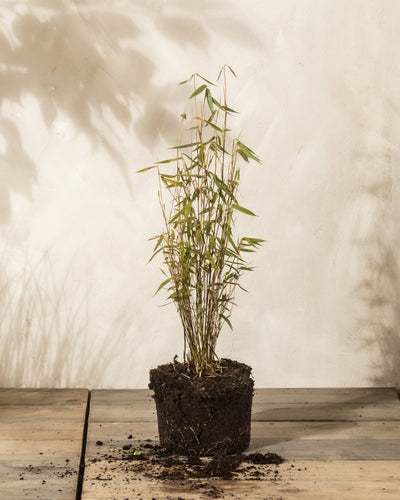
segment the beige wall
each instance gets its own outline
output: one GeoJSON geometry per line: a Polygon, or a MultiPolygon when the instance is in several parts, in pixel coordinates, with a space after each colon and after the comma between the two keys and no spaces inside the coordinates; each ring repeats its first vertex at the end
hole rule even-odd
{"type": "Polygon", "coordinates": [[[162,296],[152,296],[161,278],[158,261],[146,264],[153,245],[146,240],[161,228],[155,177],[134,172],[168,155],[167,147],[173,144],[187,93],[175,84],[195,71],[214,79],[223,63],[233,66],[239,77],[230,87],[231,105],[241,111],[235,126],[261,157],[264,164],[243,171],[242,200],[260,216],[240,223],[267,242],[254,259],[257,270],[245,279],[249,294],[239,293],[233,318],[234,332],[222,332],[218,353],[252,364],[257,387],[400,385],[399,151],[400,120],[398,91],[400,87],[400,5],[397,1],[213,0],[0,1],[0,228],[1,232],[0,307],[0,386],[146,387],[148,368],[170,360],[183,349],[181,328],[172,306],[162,307],[162,296]]]}

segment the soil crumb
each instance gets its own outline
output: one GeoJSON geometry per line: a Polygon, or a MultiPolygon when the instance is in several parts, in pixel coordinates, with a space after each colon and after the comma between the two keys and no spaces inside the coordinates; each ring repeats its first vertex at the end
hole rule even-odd
{"type": "Polygon", "coordinates": [[[165,449],[158,445],[156,441],[137,441],[133,446],[132,442],[118,446],[111,443],[104,443],[104,452],[97,458],[88,461],[92,463],[104,464],[104,471],[93,479],[100,481],[108,481],[114,471],[124,474],[126,482],[131,484],[142,479],[163,481],[180,486],[184,484],[191,490],[197,490],[202,498],[224,498],[223,483],[219,484],[218,480],[241,481],[257,480],[272,481],[281,481],[279,466],[285,460],[278,455],[273,453],[228,454],[224,452],[218,453],[211,456],[192,455],[188,456],[171,454],[165,449]]]}

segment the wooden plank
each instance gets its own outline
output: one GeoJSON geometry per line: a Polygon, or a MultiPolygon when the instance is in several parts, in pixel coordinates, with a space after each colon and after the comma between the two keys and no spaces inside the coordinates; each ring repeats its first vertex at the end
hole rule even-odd
{"type": "Polygon", "coordinates": [[[54,420],[47,419],[40,421],[35,421],[34,427],[28,423],[22,423],[19,421],[11,421],[0,422],[0,434],[1,440],[17,439],[33,441],[40,440],[45,440],[50,434],[54,438],[58,437],[66,440],[75,438],[77,425],[75,420],[56,419],[54,420]]]}
{"type": "Polygon", "coordinates": [[[99,407],[95,408],[91,411],[90,422],[119,422],[123,423],[128,422],[156,422],[157,419],[155,405],[153,402],[151,406],[147,405],[137,406],[131,405],[126,407],[110,406],[99,407]]]}
{"type": "MultiPolygon", "coordinates": [[[[252,410],[252,420],[257,421],[337,421],[400,421],[400,401],[392,403],[339,403],[281,404],[254,404],[252,410]]],[[[142,419],[145,416],[138,413],[142,419]]]]}
{"type": "MultiPolygon", "coordinates": [[[[352,433],[344,431],[338,428],[332,433],[331,429],[319,430],[306,436],[300,433],[296,435],[286,433],[281,429],[279,433],[270,431],[269,426],[265,423],[252,428],[252,437],[248,451],[249,453],[258,452],[266,453],[271,452],[277,453],[289,460],[305,459],[310,460],[320,460],[324,459],[337,460],[341,459],[354,460],[400,460],[400,434],[399,425],[389,428],[386,434],[381,432],[382,427],[386,432],[386,427],[373,422],[374,426],[369,425],[364,429],[360,428],[352,433]]],[[[134,448],[148,439],[154,444],[158,443],[157,424],[148,422],[142,423],[132,423],[115,424],[106,423],[100,426],[90,426],[88,434],[87,459],[97,458],[105,453],[105,449],[109,446],[111,455],[113,449],[120,449],[125,445],[131,444],[134,448]],[[96,446],[96,441],[102,441],[103,447],[96,446]],[[127,438],[132,435],[132,439],[127,438]]],[[[304,423],[300,421],[298,431],[304,423]]],[[[367,422],[362,424],[372,424],[367,422]]]]}
{"type": "Polygon", "coordinates": [[[118,390],[114,391],[94,390],[91,393],[91,409],[89,418],[89,422],[111,422],[115,421],[122,422],[145,421],[156,421],[156,413],[155,404],[150,392],[151,391],[139,389],[140,390],[118,390]]]}
{"type": "MultiPolygon", "coordinates": [[[[365,421],[355,422],[332,422],[322,421],[312,422],[298,421],[254,422],[251,423],[251,432],[252,438],[257,439],[263,438],[267,439],[271,438],[287,440],[288,439],[360,439],[370,438],[385,439],[398,439],[400,436],[400,427],[398,421],[384,422],[365,421]]],[[[146,425],[145,423],[140,425],[146,425]]]]}
{"type": "Polygon", "coordinates": [[[279,485],[277,489],[286,500],[296,499],[301,500],[334,500],[338,499],[355,500],[362,500],[393,499],[398,498],[400,483],[398,472],[400,461],[372,461],[366,462],[350,461],[328,461],[320,462],[296,461],[291,471],[287,471],[289,477],[286,484],[279,485]]]}
{"type": "Polygon", "coordinates": [[[0,467],[0,484],[1,494],[7,496],[1,496],[6,500],[36,499],[45,500],[70,500],[76,498],[76,488],[71,481],[67,484],[63,477],[66,472],[65,467],[58,469],[52,466],[48,471],[42,466],[37,474],[33,471],[29,474],[25,472],[21,472],[21,476],[17,475],[3,474],[0,467]]]}
{"type": "MultiPolygon", "coordinates": [[[[398,471],[400,466],[400,403],[393,389],[291,389],[283,390],[267,389],[256,392],[253,408],[252,438],[248,452],[271,451],[281,454],[287,461],[278,468],[278,479],[272,482],[270,478],[258,480],[223,481],[219,479],[207,479],[206,484],[211,496],[213,487],[219,488],[225,498],[269,498],[330,500],[340,498],[363,500],[386,498],[399,500],[400,485],[398,471]]],[[[157,428],[154,403],[148,390],[139,391],[132,394],[127,391],[93,392],[91,417],[89,422],[85,479],[83,489],[83,500],[106,498],[202,498],[198,490],[193,489],[195,479],[176,482],[150,479],[122,461],[107,460],[106,456],[117,457],[125,443],[136,447],[148,438],[153,444],[157,442],[157,428]],[[95,444],[101,440],[101,447],[95,444]]]]}
{"type": "Polygon", "coordinates": [[[7,389],[2,388],[0,391],[0,407],[12,405],[24,406],[25,407],[31,405],[36,407],[39,406],[52,406],[59,405],[63,406],[78,405],[82,404],[82,390],[87,394],[87,389],[28,389],[24,388],[20,389],[7,389]]]}
{"type": "MultiPolygon", "coordinates": [[[[398,394],[394,388],[284,388],[255,388],[254,404],[263,403],[308,403],[351,402],[355,403],[399,402],[398,394]]],[[[125,405],[132,402],[145,401],[151,401],[153,392],[147,389],[121,389],[119,390],[93,390],[91,397],[96,406],[107,405],[125,405]]]]}
{"type": "Polygon", "coordinates": [[[299,403],[358,403],[399,402],[398,394],[394,388],[255,388],[254,403],[288,403],[292,404],[299,403]]]}
{"type": "Polygon", "coordinates": [[[116,390],[91,390],[91,399],[95,407],[100,406],[118,405],[123,406],[128,405],[134,402],[144,401],[146,403],[153,400],[152,396],[153,392],[147,389],[120,389],[116,390]]]}
{"type": "MultiPolygon", "coordinates": [[[[279,421],[275,422],[251,422],[251,433],[252,439],[277,439],[281,440],[298,439],[304,440],[309,439],[384,439],[398,439],[400,435],[400,427],[398,422],[308,422],[300,421],[290,422],[279,421]]],[[[157,422],[113,422],[93,423],[89,425],[87,441],[107,441],[111,439],[115,442],[126,444],[130,442],[125,440],[131,435],[138,440],[157,439],[157,422]]]]}
{"type": "MultiPolygon", "coordinates": [[[[256,421],[294,421],[298,420],[313,421],[400,421],[400,402],[398,398],[394,400],[392,390],[380,389],[374,389],[371,393],[366,390],[356,390],[353,399],[347,388],[342,394],[340,390],[334,390],[327,399],[332,399],[327,402],[315,402],[322,397],[319,389],[310,389],[301,391],[293,390],[285,390],[282,400],[286,401],[292,391],[294,398],[298,399],[307,396],[306,402],[298,403],[271,403],[267,393],[272,390],[267,389],[255,396],[253,404],[252,419],[256,421]],[[375,393],[378,401],[369,401],[375,393]],[[333,400],[334,396],[338,398],[343,397],[346,401],[333,400]],[[312,396],[315,390],[317,395],[312,396]]],[[[134,391],[131,398],[128,391],[119,391],[115,394],[108,394],[103,391],[92,391],[92,407],[90,417],[91,422],[111,422],[115,421],[126,422],[152,422],[157,420],[154,401],[149,395],[149,391],[139,389],[134,391]]],[[[278,393],[273,390],[275,394],[273,398],[278,399],[278,393]]]]}
{"type": "Polygon", "coordinates": [[[217,488],[225,498],[239,499],[246,498],[257,500],[265,499],[306,500],[334,500],[338,499],[355,500],[399,499],[400,483],[399,477],[400,461],[327,461],[306,461],[286,462],[277,467],[277,479],[247,480],[243,481],[211,479],[200,481],[193,480],[173,481],[152,480],[127,467],[122,468],[114,467],[107,471],[102,461],[87,464],[82,500],[87,500],[139,498],[149,499],[154,498],[158,500],[183,498],[187,500],[192,499],[207,498],[207,495],[199,495],[200,490],[193,488],[193,484],[203,484],[210,492],[212,487],[217,488]]]}
{"type": "Polygon", "coordinates": [[[86,404],[79,405],[61,406],[62,405],[48,406],[40,405],[36,407],[30,405],[26,407],[22,405],[8,405],[0,407],[0,422],[7,422],[18,417],[22,414],[23,418],[26,422],[32,421],[49,420],[53,420],[57,419],[62,420],[66,419],[71,420],[81,421],[81,412],[85,413],[86,404]]]}
{"type": "MultiPolygon", "coordinates": [[[[285,403],[279,404],[253,404],[252,415],[252,420],[257,421],[400,421],[400,403],[381,403],[377,404],[369,403],[331,403],[289,404],[285,403]]],[[[156,421],[156,413],[154,401],[130,402],[127,406],[109,405],[94,406],[90,417],[92,422],[110,422],[114,421],[127,422],[135,421],[139,422],[156,421]]]]}
{"type": "Polygon", "coordinates": [[[56,389],[52,390],[0,389],[0,484],[1,498],[14,499],[75,499],[88,394],[88,390],[74,390],[56,389]]]}
{"type": "Polygon", "coordinates": [[[255,438],[251,444],[251,452],[259,452],[263,453],[274,452],[289,460],[296,460],[300,459],[309,460],[400,460],[400,439],[352,439],[348,440],[342,439],[318,439],[314,440],[310,439],[304,440],[300,439],[294,440],[255,438]]]}

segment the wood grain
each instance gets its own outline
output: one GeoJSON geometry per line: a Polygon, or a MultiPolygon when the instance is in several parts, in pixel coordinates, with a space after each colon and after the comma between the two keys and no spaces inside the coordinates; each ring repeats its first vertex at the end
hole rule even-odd
{"type": "Polygon", "coordinates": [[[0,389],[0,498],[9,500],[34,499],[54,499],[75,500],[88,394],[88,390],[44,389],[0,389]]]}
{"type": "MultiPolygon", "coordinates": [[[[286,459],[277,469],[279,473],[275,482],[268,479],[239,481],[207,480],[207,485],[222,489],[225,498],[328,500],[344,499],[357,500],[400,499],[400,405],[396,390],[389,388],[368,388],[338,389],[256,389],[253,407],[252,438],[248,452],[276,452],[286,459]]],[[[141,476],[127,468],[121,469],[114,463],[109,464],[102,457],[108,453],[112,455],[128,443],[134,446],[147,439],[157,443],[157,427],[154,403],[148,390],[132,391],[93,391],[89,424],[83,499],[130,498],[184,499],[204,498],[189,480],[177,482],[156,480],[141,476]],[[95,445],[100,439],[102,446],[95,445]]]]}
{"type": "MultiPolygon", "coordinates": [[[[203,483],[204,490],[193,490],[193,480],[167,481],[146,477],[128,466],[118,467],[118,461],[108,461],[104,456],[115,456],[126,443],[135,447],[146,440],[157,443],[157,427],[154,401],[149,390],[92,390],[87,438],[86,461],[82,500],[139,498],[176,499],[208,498],[218,488],[226,498],[329,500],[342,498],[352,500],[399,499],[400,494],[400,404],[396,391],[390,388],[318,389],[256,389],[253,407],[252,437],[248,453],[258,451],[280,453],[286,461],[276,468],[276,474],[259,480],[231,480],[209,479],[203,483]]],[[[88,391],[57,389],[1,389],[0,394],[0,497],[8,500],[33,499],[75,499],[88,391]]]]}

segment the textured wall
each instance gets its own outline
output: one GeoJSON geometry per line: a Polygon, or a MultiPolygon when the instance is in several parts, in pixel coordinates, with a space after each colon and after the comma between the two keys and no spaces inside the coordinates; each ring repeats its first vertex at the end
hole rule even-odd
{"type": "Polygon", "coordinates": [[[379,1],[165,0],[32,0],[28,2],[0,1],[0,228],[1,232],[0,307],[0,386],[146,387],[148,369],[182,352],[182,332],[175,310],[153,293],[160,280],[159,261],[146,264],[153,245],[146,240],[161,229],[155,176],[134,173],[168,154],[167,147],[175,142],[178,118],[183,109],[187,93],[175,84],[196,71],[214,79],[223,63],[232,65],[240,78],[230,86],[231,105],[241,111],[235,126],[264,162],[243,172],[242,201],[260,216],[244,222],[252,234],[268,241],[255,257],[256,271],[244,279],[250,294],[239,293],[233,318],[234,332],[222,332],[218,353],[252,364],[257,386],[331,386],[400,385],[399,173],[400,4],[394,0],[379,1]]]}

